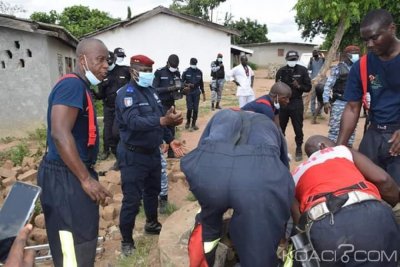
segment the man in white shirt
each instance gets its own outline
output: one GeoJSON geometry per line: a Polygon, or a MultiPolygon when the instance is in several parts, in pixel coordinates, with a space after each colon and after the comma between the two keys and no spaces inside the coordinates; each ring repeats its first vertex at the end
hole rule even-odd
{"type": "Polygon", "coordinates": [[[242,55],[240,58],[241,64],[233,68],[230,72],[230,77],[237,86],[237,90],[236,95],[239,101],[239,107],[241,108],[246,104],[254,100],[255,98],[254,92],[252,88],[254,80],[254,73],[250,66],[247,65],[248,60],[246,55],[242,55]]]}

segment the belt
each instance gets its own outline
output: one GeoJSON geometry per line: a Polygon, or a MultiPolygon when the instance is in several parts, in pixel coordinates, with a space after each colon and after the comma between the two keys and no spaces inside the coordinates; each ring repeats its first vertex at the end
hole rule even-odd
{"type": "Polygon", "coordinates": [[[154,151],[158,151],[158,148],[151,149],[145,148],[138,146],[128,144],[124,143],[125,147],[130,151],[131,151],[143,154],[150,155],[154,153],[156,152],[154,151]]]}
{"type": "Polygon", "coordinates": [[[378,131],[382,131],[393,132],[400,129],[400,124],[383,124],[371,123],[369,127],[370,128],[378,131]]]}
{"type": "MultiPolygon", "coordinates": [[[[349,198],[348,199],[342,207],[348,206],[354,204],[362,202],[369,200],[378,200],[375,196],[371,195],[371,194],[360,191],[352,191],[348,193],[347,194],[349,198]]],[[[307,213],[309,218],[314,221],[322,219],[326,215],[330,213],[330,211],[327,206],[326,202],[322,202],[322,203],[317,204],[308,210],[307,213]]]]}

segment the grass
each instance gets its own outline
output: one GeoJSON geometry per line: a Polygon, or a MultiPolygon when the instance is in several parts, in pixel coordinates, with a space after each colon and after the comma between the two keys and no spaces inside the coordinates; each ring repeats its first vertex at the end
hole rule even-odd
{"type": "Polygon", "coordinates": [[[8,137],[4,137],[0,139],[0,143],[7,144],[12,142],[16,140],[16,138],[14,137],[6,136],[8,137]]]}
{"type": "Polygon", "coordinates": [[[132,256],[123,258],[118,261],[116,265],[118,267],[129,267],[133,266],[138,267],[144,266],[143,267],[151,266],[150,265],[152,258],[148,256],[151,250],[154,245],[157,245],[157,242],[158,236],[154,236],[144,235],[135,240],[135,246],[136,248],[132,256]]]}
{"type": "Polygon", "coordinates": [[[192,192],[188,192],[190,193],[186,196],[186,200],[189,201],[193,202],[197,201],[197,199],[193,194],[192,192]]]}
{"type": "Polygon", "coordinates": [[[21,143],[14,147],[10,149],[10,158],[14,165],[21,165],[22,162],[24,157],[27,156],[28,156],[29,152],[30,152],[28,146],[26,142],[21,142],[21,143]]]}

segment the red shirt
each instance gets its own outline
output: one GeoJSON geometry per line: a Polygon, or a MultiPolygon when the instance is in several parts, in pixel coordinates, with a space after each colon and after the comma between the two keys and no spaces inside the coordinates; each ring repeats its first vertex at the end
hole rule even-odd
{"type": "MultiPolygon", "coordinates": [[[[310,202],[308,198],[322,193],[334,192],[340,189],[344,188],[363,182],[367,185],[367,189],[356,189],[373,195],[378,199],[381,199],[379,192],[375,185],[367,181],[355,165],[353,159],[351,151],[346,146],[337,146],[335,147],[330,147],[316,152],[311,155],[308,160],[297,167],[292,174],[296,185],[295,195],[300,204],[300,210],[302,213],[316,204],[325,201],[325,197],[317,198],[319,199],[310,202]]],[[[338,191],[336,196],[347,192],[345,191],[338,191]]]]}

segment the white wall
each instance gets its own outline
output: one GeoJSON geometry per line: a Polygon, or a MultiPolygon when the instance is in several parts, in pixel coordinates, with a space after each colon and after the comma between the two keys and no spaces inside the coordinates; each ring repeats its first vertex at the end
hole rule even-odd
{"type": "Polygon", "coordinates": [[[127,56],[123,64],[129,65],[129,59],[132,55],[143,54],[154,60],[153,70],[165,66],[167,59],[170,54],[177,54],[180,59],[179,69],[182,73],[189,65],[190,58],[195,56],[198,60],[198,66],[203,72],[205,82],[210,80],[210,63],[215,60],[218,53],[224,54],[224,66],[230,66],[230,37],[227,33],[161,13],[145,20],[137,22],[125,28],[120,27],[100,34],[93,37],[103,41],[111,52],[117,47],[123,47],[127,56]]]}

